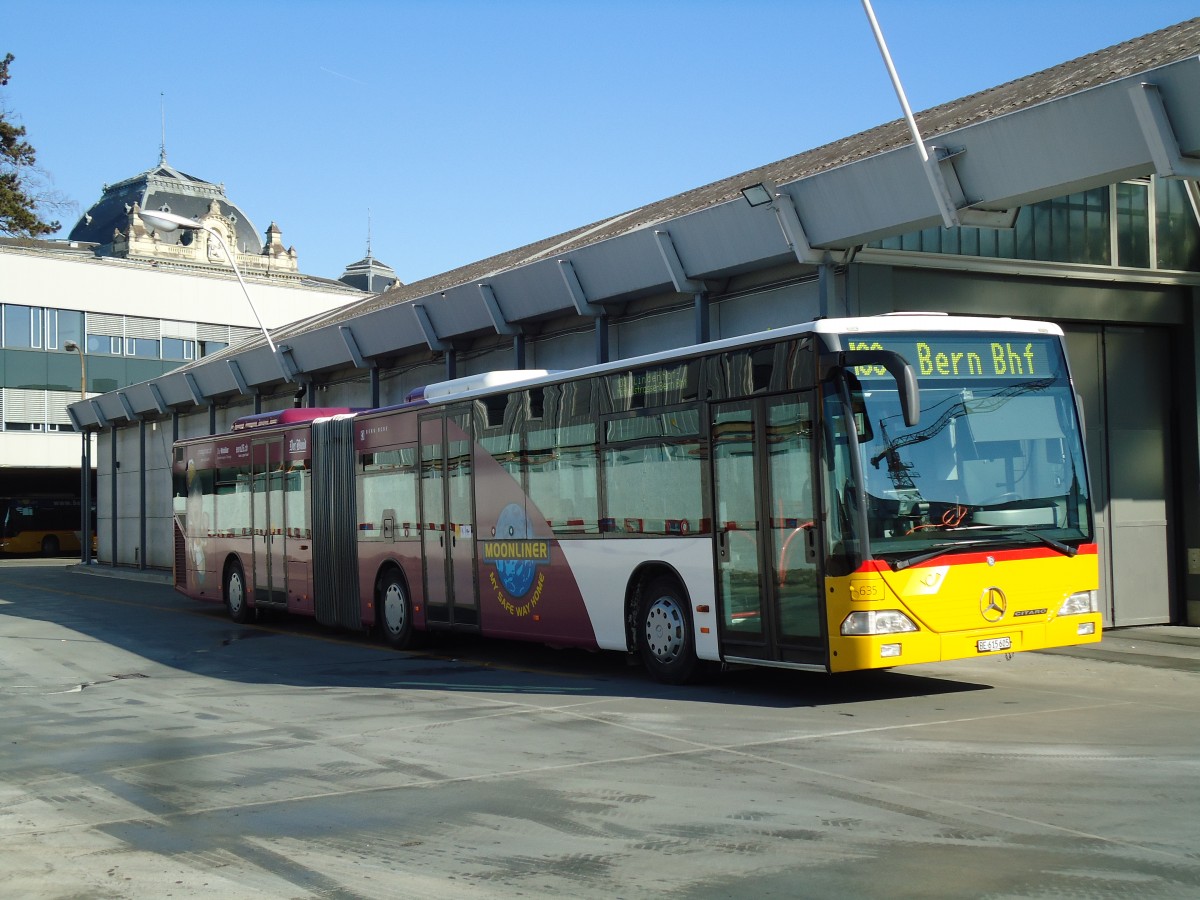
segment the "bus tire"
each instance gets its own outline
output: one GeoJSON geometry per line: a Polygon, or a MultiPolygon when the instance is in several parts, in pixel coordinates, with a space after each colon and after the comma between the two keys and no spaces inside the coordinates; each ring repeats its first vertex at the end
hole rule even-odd
{"type": "Polygon", "coordinates": [[[41,554],[46,557],[57,556],[60,551],[60,547],[58,539],[53,535],[49,535],[43,538],[41,546],[41,554]]]}
{"type": "Polygon", "coordinates": [[[250,611],[248,605],[245,578],[241,563],[235,559],[226,567],[224,586],[224,598],[231,620],[242,625],[250,619],[250,611]]]}
{"type": "Polygon", "coordinates": [[[388,645],[396,649],[408,649],[415,645],[415,632],[413,624],[413,608],[403,577],[399,571],[391,569],[381,577],[376,604],[378,615],[377,621],[380,634],[388,645]]]}
{"type": "Polygon", "coordinates": [[[639,591],[636,622],[636,637],[639,653],[646,668],[655,679],[665,684],[684,684],[692,680],[698,669],[689,605],[685,593],[675,578],[663,576],[643,583],[639,591]]]}

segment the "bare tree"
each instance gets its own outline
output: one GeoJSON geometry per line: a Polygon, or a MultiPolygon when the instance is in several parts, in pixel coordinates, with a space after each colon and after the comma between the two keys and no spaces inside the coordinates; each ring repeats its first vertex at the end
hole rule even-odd
{"type": "MultiPolygon", "coordinates": [[[[52,233],[59,229],[60,222],[43,219],[43,210],[57,211],[68,210],[73,206],[57,192],[51,189],[49,176],[37,166],[35,150],[25,139],[26,130],[24,126],[14,124],[8,111],[0,106],[0,233],[11,236],[36,237],[52,233]]],[[[7,85],[9,78],[9,65],[15,57],[8,52],[0,62],[0,87],[7,85]]]]}

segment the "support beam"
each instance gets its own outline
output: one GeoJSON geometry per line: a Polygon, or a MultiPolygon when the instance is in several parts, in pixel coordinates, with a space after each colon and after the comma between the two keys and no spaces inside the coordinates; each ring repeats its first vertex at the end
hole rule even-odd
{"type": "Polygon", "coordinates": [[[450,351],[453,347],[447,342],[442,341],[438,336],[424,304],[420,303],[413,303],[412,308],[423,337],[430,350],[436,352],[450,351]]]}
{"type": "Polygon", "coordinates": [[[119,556],[119,524],[120,520],[118,503],[119,491],[119,473],[120,463],[117,456],[117,430],[114,426],[110,432],[110,503],[111,519],[110,538],[111,566],[115,568],[118,564],[119,556]]]}
{"type": "Polygon", "coordinates": [[[820,264],[823,254],[811,246],[792,197],[787,191],[777,189],[772,185],[765,185],[773,197],[771,204],[789,247],[799,263],[806,265],[820,264]]]}
{"type": "Polygon", "coordinates": [[[513,337],[514,368],[518,370],[522,370],[526,368],[526,336],[522,333],[517,333],[513,337]]]}
{"type": "Polygon", "coordinates": [[[710,305],[709,296],[706,291],[699,291],[694,296],[695,322],[695,343],[707,343],[710,339],[711,333],[710,318],[710,305]]]}
{"type": "Polygon", "coordinates": [[[277,355],[280,361],[280,366],[286,375],[289,382],[298,382],[302,370],[294,358],[294,348],[289,345],[278,345],[277,350],[277,355]]]}
{"type": "Polygon", "coordinates": [[[81,562],[85,565],[90,565],[92,560],[92,522],[91,507],[95,504],[92,496],[91,459],[91,445],[90,434],[85,430],[82,434],[81,485],[81,555],[81,562]]]}
{"type": "Polygon", "coordinates": [[[837,294],[836,267],[833,262],[831,254],[827,253],[818,270],[818,293],[819,297],[818,312],[821,319],[845,314],[844,304],[840,302],[837,294]]]}
{"type": "Polygon", "coordinates": [[[110,420],[106,417],[102,408],[96,399],[89,401],[97,422],[100,428],[105,429],[111,426],[110,420]]]}
{"type": "Polygon", "coordinates": [[[346,347],[349,355],[350,360],[356,369],[362,369],[367,368],[367,364],[358,345],[351,326],[343,325],[339,327],[339,332],[346,347]]]}
{"type": "Polygon", "coordinates": [[[687,276],[669,231],[665,230],[655,230],[654,233],[660,253],[666,266],[676,293],[697,293],[704,290],[704,286],[701,282],[691,279],[687,276]]]}
{"type": "Polygon", "coordinates": [[[497,333],[501,335],[512,335],[519,334],[521,330],[506,319],[490,284],[478,283],[478,289],[486,310],[497,333]]]}
{"type": "Polygon", "coordinates": [[[936,162],[943,189],[947,194],[954,208],[959,224],[963,226],[984,227],[1003,229],[1010,229],[1014,227],[1019,208],[992,210],[977,209],[972,206],[974,202],[967,197],[958,176],[954,160],[966,152],[961,148],[953,149],[934,145],[931,149],[936,162]]]}
{"type": "Polygon", "coordinates": [[[117,396],[126,415],[126,418],[131,422],[135,421],[138,417],[132,406],[132,405],[124,391],[118,391],[117,396]]]}
{"type": "Polygon", "coordinates": [[[230,359],[227,363],[237,389],[242,396],[249,396],[251,391],[236,360],[230,359]]]}
{"type": "Polygon", "coordinates": [[[147,530],[147,499],[148,493],[146,463],[146,421],[142,418],[139,422],[139,547],[135,554],[139,570],[146,570],[147,530]]]}
{"type": "Polygon", "coordinates": [[[380,378],[378,365],[372,364],[369,371],[370,402],[371,408],[378,408],[380,405],[380,378]]]}
{"type": "Polygon", "coordinates": [[[148,388],[157,411],[160,415],[167,415],[169,408],[165,401],[158,385],[154,382],[149,382],[148,388]]]}
{"type": "Polygon", "coordinates": [[[187,387],[195,405],[200,406],[206,405],[206,397],[200,389],[196,380],[193,374],[186,371],[183,375],[185,383],[187,387]]]}
{"type": "Polygon", "coordinates": [[[609,321],[607,315],[597,315],[595,318],[595,352],[596,356],[595,361],[598,364],[609,362],[609,321]]]}
{"type": "Polygon", "coordinates": [[[1130,94],[1141,130],[1145,138],[1158,176],[1165,178],[1179,178],[1200,179],[1200,158],[1184,156],[1180,148],[1160,91],[1157,85],[1152,83],[1141,83],[1130,87],[1130,94]]]}
{"type": "Polygon", "coordinates": [[[567,259],[558,259],[559,269],[571,300],[578,314],[583,317],[592,317],[604,315],[603,307],[589,302],[587,298],[572,262],[567,259]]]}

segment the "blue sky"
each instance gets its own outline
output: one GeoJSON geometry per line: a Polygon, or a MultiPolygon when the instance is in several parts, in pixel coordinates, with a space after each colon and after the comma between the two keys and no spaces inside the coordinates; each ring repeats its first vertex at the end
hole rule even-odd
{"type": "MultiPolygon", "coordinates": [[[[16,56],[0,105],[24,125],[54,188],[78,207],[60,216],[65,234],[107,184],[138,174],[157,163],[165,108],[167,160],[181,171],[223,185],[261,233],[274,221],[297,252],[302,272],[333,278],[365,253],[370,209],[373,254],[408,283],[685,191],[895,119],[901,113],[859,0],[442,0],[271,0],[109,4],[0,0],[0,52],[16,56]]],[[[922,110],[1187,19],[1200,10],[1184,0],[872,0],[913,109],[922,110]]]]}

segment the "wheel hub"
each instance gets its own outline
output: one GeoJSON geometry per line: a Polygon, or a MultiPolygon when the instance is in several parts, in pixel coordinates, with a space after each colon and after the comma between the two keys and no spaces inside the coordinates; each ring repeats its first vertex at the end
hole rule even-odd
{"type": "Polygon", "coordinates": [[[655,601],[648,611],[646,619],[646,636],[648,648],[658,660],[668,663],[677,657],[683,646],[683,618],[681,610],[671,598],[663,597],[655,601]]]}

